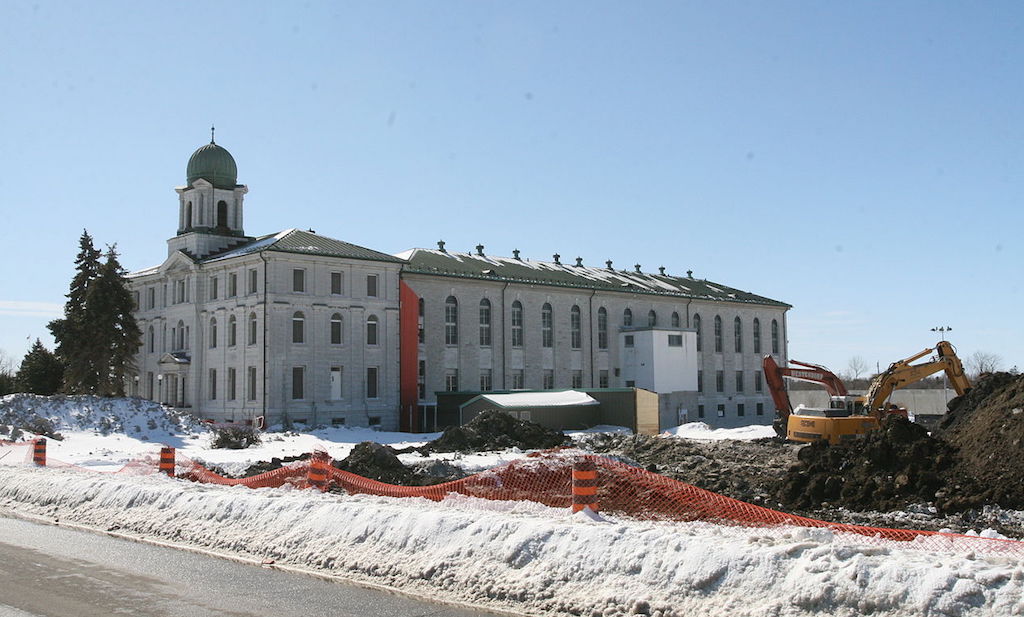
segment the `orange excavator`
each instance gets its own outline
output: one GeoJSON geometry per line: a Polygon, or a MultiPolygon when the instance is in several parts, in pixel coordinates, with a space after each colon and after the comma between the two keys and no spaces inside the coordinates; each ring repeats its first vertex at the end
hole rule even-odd
{"type": "Polygon", "coordinates": [[[773,425],[779,436],[795,441],[809,442],[824,438],[832,440],[831,434],[839,430],[852,436],[873,429],[862,425],[863,415],[863,397],[850,396],[845,385],[839,377],[823,366],[794,360],[789,362],[797,367],[779,367],[772,355],[765,355],[762,362],[763,372],[777,411],[773,425]],[[784,378],[823,385],[830,396],[829,408],[817,409],[801,407],[795,412],[785,388],[784,378]],[[825,423],[830,425],[826,431],[825,423]],[[818,418],[828,419],[823,421],[818,418]]]}
{"type": "Polygon", "coordinates": [[[951,343],[942,340],[935,346],[891,364],[888,369],[875,377],[865,397],[849,396],[845,386],[839,378],[823,367],[795,361],[791,362],[811,370],[779,367],[771,356],[765,356],[763,363],[764,374],[777,409],[776,432],[793,441],[808,442],[824,439],[836,444],[878,429],[883,417],[894,414],[906,417],[908,411],[886,403],[894,391],[943,370],[959,397],[972,387],[951,343]],[[794,411],[785,390],[784,381],[785,377],[824,384],[830,395],[830,406],[824,409],[800,407],[794,411]],[[934,351],[937,355],[925,362],[911,364],[934,351]]]}

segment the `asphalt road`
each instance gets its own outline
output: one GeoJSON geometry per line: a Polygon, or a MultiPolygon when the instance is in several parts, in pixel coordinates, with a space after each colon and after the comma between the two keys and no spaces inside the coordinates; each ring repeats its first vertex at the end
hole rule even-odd
{"type": "Polygon", "coordinates": [[[71,529],[0,517],[0,617],[108,617],[121,615],[137,617],[204,617],[209,616],[256,617],[377,616],[400,617],[485,617],[496,614],[467,610],[303,575],[254,566],[200,554],[125,540],[71,529]]]}

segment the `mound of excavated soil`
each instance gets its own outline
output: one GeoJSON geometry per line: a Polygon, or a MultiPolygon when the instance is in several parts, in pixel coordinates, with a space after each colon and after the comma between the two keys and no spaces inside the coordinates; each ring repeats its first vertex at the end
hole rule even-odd
{"type": "Polygon", "coordinates": [[[985,503],[991,503],[1010,508],[1024,509],[1024,465],[1020,464],[1024,456],[1024,375],[1014,375],[1007,373],[995,373],[979,380],[967,394],[951,401],[949,414],[940,425],[938,435],[958,448],[960,457],[967,472],[974,476],[984,488],[980,496],[985,503]]]}
{"type": "Polygon", "coordinates": [[[450,427],[437,439],[426,444],[420,448],[420,452],[455,452],[500,450],[515,447],[522,449],[545,449],[560,446],[567,442],[567,438],[560,432],[532,422],[519,420],[505,413],[489,410],[478,415],[465,425],[460,427],[450,427]]]}
{"type": "Polygon", "coordinates": [[[459,469],[449,466],[420,466],[414,469],[406,466],[397,458],[395,450],[391,447],[373,442],[363,442],[356,445],[345,460],[333,462],[334,467],[364,477],[391,484],[410,486],[425,486],[449,481],[465,475],[459,469]]]}
{"type": "Polygon", "coordinates": [[[955,448],[941,440],[931,437],[924,428],[901,417],[886,418],[881,429],[862,438],[840,445],[831,445],[823,441],[812,443],[801,449],[798,456],[800,463],[786,473],[776,494],[784,507],[798,510],[816,508],[825,504],[844,507],[856,511],[889,511],[924,502],[931,502],[941,511],[957,511],[980,505],[977,486],[961,467],[955,448]]]}
{"type": "Polygon", "coordinates": [[[579,446],[600,453],[622,456],[627,462],[676,480],[746,502],[775,508],[779,506],[774,496],[780,475],[795,463],[799,445],[788,443],[776,438],[747,441],[728,440],[705,442],[640,435],[596,434],[580,438],[579,446]]]}

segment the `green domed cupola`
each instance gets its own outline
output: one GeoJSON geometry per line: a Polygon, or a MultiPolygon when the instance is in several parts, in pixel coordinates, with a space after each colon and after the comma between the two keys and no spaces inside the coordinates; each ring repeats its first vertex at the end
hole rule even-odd
{"type": "Polygon", "coordinates": [[[211,142],[197,149],[192,155],[187,166],[187,183],[190,187],[197,179],[202,178],[212,183],[218,189],[234,189],[237,185],[237,166],[231,154],[224,148],[216,144],[211,135],[211,142]]]}

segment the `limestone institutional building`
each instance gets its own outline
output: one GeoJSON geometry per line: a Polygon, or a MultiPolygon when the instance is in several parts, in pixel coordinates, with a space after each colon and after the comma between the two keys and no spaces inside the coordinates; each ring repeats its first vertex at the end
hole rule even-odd
{"type": "Polygon", "coordinates": [[[642,388],[658,393],[661,427],[697,420],[719,427],[771,422],[775,411],[761,372],[761,357],[769,353],[786,363],[786,303],[692,277],[657,273],[583,265],[582,259],[545,261],[488,255],[480,244],[474,253],[449,252],[440,241],[437,249],[413,249],[395,256],[294,228],[258,238],[246,235],[243,223],[246,186],[237,183],[237,165],[229,152],[212,141],[194,152],[187,165],[186,186],[178,187],[178,223],[163,264],[129,274],[143,338],[130,388],[133,394],[172,405],[217,422],[280,423],[285,416],[296,422],[419,430],[429,429],[437,392],[642,388]]]}

